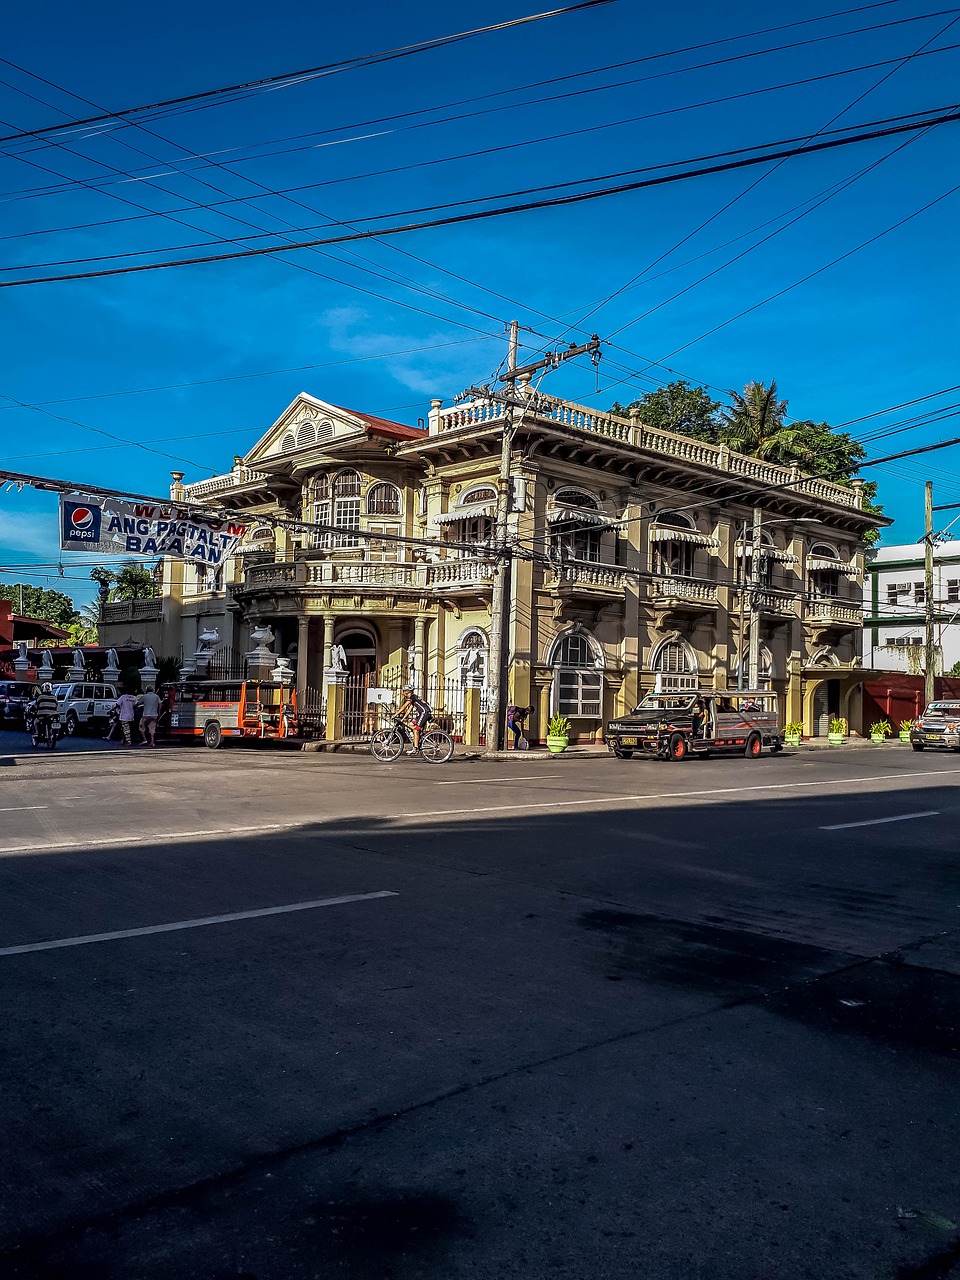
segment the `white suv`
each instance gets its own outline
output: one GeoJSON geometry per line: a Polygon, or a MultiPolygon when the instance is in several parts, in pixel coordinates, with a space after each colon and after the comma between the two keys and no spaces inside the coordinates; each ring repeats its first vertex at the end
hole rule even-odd
{"type": "Polygon", "coordinates": [[[54,685],[53,690],[58,702],[61,719],[66,734],[77,734],[81,728],[102,728],[106,726],[109,711],[117,700],[118,692],[115,685],[85,682],[81,683],[65,683],[54,685]]]}

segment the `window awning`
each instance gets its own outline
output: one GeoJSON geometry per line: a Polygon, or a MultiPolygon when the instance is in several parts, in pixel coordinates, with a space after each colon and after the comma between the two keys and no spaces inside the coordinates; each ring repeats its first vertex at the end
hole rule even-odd
{"type": "MultiPolygon", "coordinates": [[[[785,564],[799,564],[799,557],[792,553],[765,545],[761,545],[761,554],[768,559],[785,564]]],[[[740,541],[736,545],[736,554],[739,556],[752,554],[752,543],[740,541]]]]}
{"type": "Polygon", "coordinates": [[[450,511],[436,515],[432,519],[432,523],[436,525],[444,525],[463,520],[479,517],[491,517],[495,514],[496,504],[491,502],[460,508],[456,508],[450,511]]]}
{"type": "Polygon", "coordinates": [[[807,570],[822,570],[833,571],[854,579],[860,579],[861,572],[856,566],[843,561],[816,557],[809,557],[807,561],[807,570]]]}
{"type": "Polygon", "coordinates": [[[652,526],[649,533],[650,540],[654,542],[672,541],[689,543],[714,549],[719,549],[721,544],[718,538],[691,530],[662,526],[652,526]]]}
{"type": "Polygon", "coordinates": [[[600,527],[617,527],[621,522],[610,518],[597,511],[588,508],[559,506],[549,509],[546,514],[547,523],[577,523],[594,525],[600,527]]]}

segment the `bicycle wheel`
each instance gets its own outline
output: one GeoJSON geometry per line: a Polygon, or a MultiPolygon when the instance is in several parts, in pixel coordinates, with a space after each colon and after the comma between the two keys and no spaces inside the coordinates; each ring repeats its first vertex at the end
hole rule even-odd
{"type": "Polygon", "coordinates": [[[404,740],[400,732],[396,729],[378,730],[371,739],[371,752],[378,761],[384,763],[390,763],[399,758],[402,753],[404,745],[404,740]]]}
{"type": "Polygon", "coordinates": [[[446,732],[436,729],[424,732],[421,738],[421,753],[426,761],[433,763],[445,763],[453,756],[454,746],[452,739],[446,732]]]}

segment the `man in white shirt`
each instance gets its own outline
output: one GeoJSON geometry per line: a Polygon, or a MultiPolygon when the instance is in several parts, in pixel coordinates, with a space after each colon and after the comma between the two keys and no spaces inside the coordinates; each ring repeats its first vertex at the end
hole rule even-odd
{"type": "Polygon", "coordinates": [[[151,690],[143,693],[140,700],[143,710],[140,731],[143,744],[155,747],[156,743],[155,739],[161,702],[159,695],[151,690]]]}

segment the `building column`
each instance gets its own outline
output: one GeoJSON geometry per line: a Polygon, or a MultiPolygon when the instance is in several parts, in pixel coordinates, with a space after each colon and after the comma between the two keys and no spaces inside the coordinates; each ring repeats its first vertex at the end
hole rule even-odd
{"type": "Polygon", "coordinates": [[[329,670],[332,664],[331,652],[333,643],[335,618],[333,614],[327,613],[323,615],[323,647],[322,670],[325,673],[329,670]]]}
{"type": "Polygon", "coordinates": [[[298,702],[304,697],[308,682],[308,657],[310,618],[303,614],[298,619],[296,687],[298,702]]]}
{"type": "Polygon", "coordinates": [[[426,674],[424,668],[425,646],[425,631],[427,619],[418,615],[415,620],[414,651],[414,658],[415,676],[414,683],[420,696],[424,696],[426,685],[426,674]]]}

